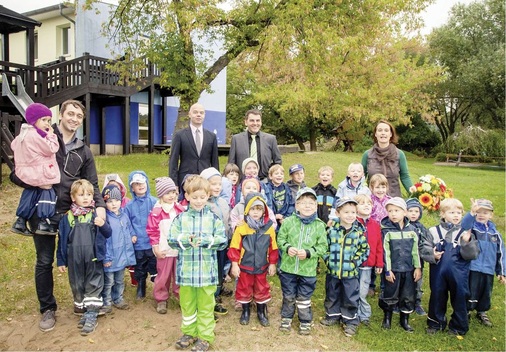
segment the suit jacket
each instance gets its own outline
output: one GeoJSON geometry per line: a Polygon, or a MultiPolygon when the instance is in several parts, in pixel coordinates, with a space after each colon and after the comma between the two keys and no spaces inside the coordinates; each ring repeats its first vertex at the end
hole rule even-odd
{"type": "Polygon", "coordinates": [[[185,175],[190,174],[200,174],[205,168],[214,167],[219,170],[218,149],[216,135],[207,129],[202,128],[202,147],[200,156],[198,155],[194,139],[190,127],[188,127],[176,132],[173,137],[170,153],[169,168],[169,175],[173,180],[177,184],[181,187],[185,175]]]}
{"type": "MultiPolygon", "coordinates": [[[[260,168],[258,178],[263,179],[268,177],[268,169],[274,164],[281,164],[282,162],[280,151],[279,151],[276,138],[274,135],[266,133],[260,131],[258,134],[260,143],[260,157],[259,164],[260,168]]],[[[231,145],[228,161],[230,163],[234,163],[241,168],[243,160],[250,156],[250,147],[248,133],[246,131],[235,135],[233,135],[231,145]]]]}

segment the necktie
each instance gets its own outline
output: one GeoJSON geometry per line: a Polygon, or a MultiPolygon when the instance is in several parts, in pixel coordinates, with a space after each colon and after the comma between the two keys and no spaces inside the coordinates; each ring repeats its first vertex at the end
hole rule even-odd
{"type": "Polygon", "coordinates": [[[257,150],[256,135],[251,135],[252,140],[250,148],[250,157],[254,159],[258,162],[257,154],[257,150]]]}
{"type": "Polygon", "coordinates": [[[195,140],[197,152],[199,156],[200,156],[202,145],[201,141],[200,130],[198,129],[196,129],[195,140]]]}

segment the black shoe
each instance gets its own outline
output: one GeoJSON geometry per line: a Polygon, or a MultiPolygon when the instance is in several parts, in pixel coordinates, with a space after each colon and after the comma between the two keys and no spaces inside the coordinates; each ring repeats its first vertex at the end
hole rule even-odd
{"type": "Polygon", "coordinates": [[[26,236],[30,236],[32,235],[29,231],[26,226],[26,219],[22,218],[23,217],[18,217],[15,222],[12,226],[11,228],[11,232],[22,235],[26,236]]]}
{"type": "Polygon", "coordinates": [[[35,234],[42,235],[57,235],[56,230],[48,221],[41,219],[35,232],[35,234]]]}
{"type": "Polygon", "coordinates": [[[214,313],[217,314],[222,315],[226,315],[228,312],[228,310],[220,304],[216,304],[214,308],[214,313]]]}

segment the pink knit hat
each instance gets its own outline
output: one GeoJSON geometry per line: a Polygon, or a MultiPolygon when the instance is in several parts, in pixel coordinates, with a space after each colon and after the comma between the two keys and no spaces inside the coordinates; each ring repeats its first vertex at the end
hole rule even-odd
{"type": "Polygon", "coordinates": [[[52,117],[52,113],[50,109],[44,105],[39,103],[33,103],[28,106],[26,110],[25,117],[26,121],[31,125],[34,125],[38,119],[45,117],[52,117]]]}

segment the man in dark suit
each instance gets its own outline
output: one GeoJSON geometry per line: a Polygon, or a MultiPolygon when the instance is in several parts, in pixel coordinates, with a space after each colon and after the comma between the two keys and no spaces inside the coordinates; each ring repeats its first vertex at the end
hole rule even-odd
{"type": "Polygon", "coordinates": [[[281,155],[277,143],[276,136],[263,132],[259,132],[262,125],[262,118],[261,111],[254,109],[246,112],[245,119],[245,123],[247,130],[233,136],[232,139],[228,162],[236,164],[241,168],[244,159],[251,157],[257,160],[260,167],[258,177],[262,180],[268,177],[268,169],[274,164],[282,164],[281,155]]]}
{"type": "Polygon", "coordinates": [[[190,174],[200,174],[205,168],[214,167],[219,170],[218,149],[216,135],[210,131],[203,128],[203,123],[205,116],[205,110],[202,104],[197,103],[192,105],[189,112],[190,122],[189,127],[183,129],[176,132],[173,137],[171,147],[169,165],[169,175],[179,187],[182,193],[182,185],[185,175],[190,174]]]}

